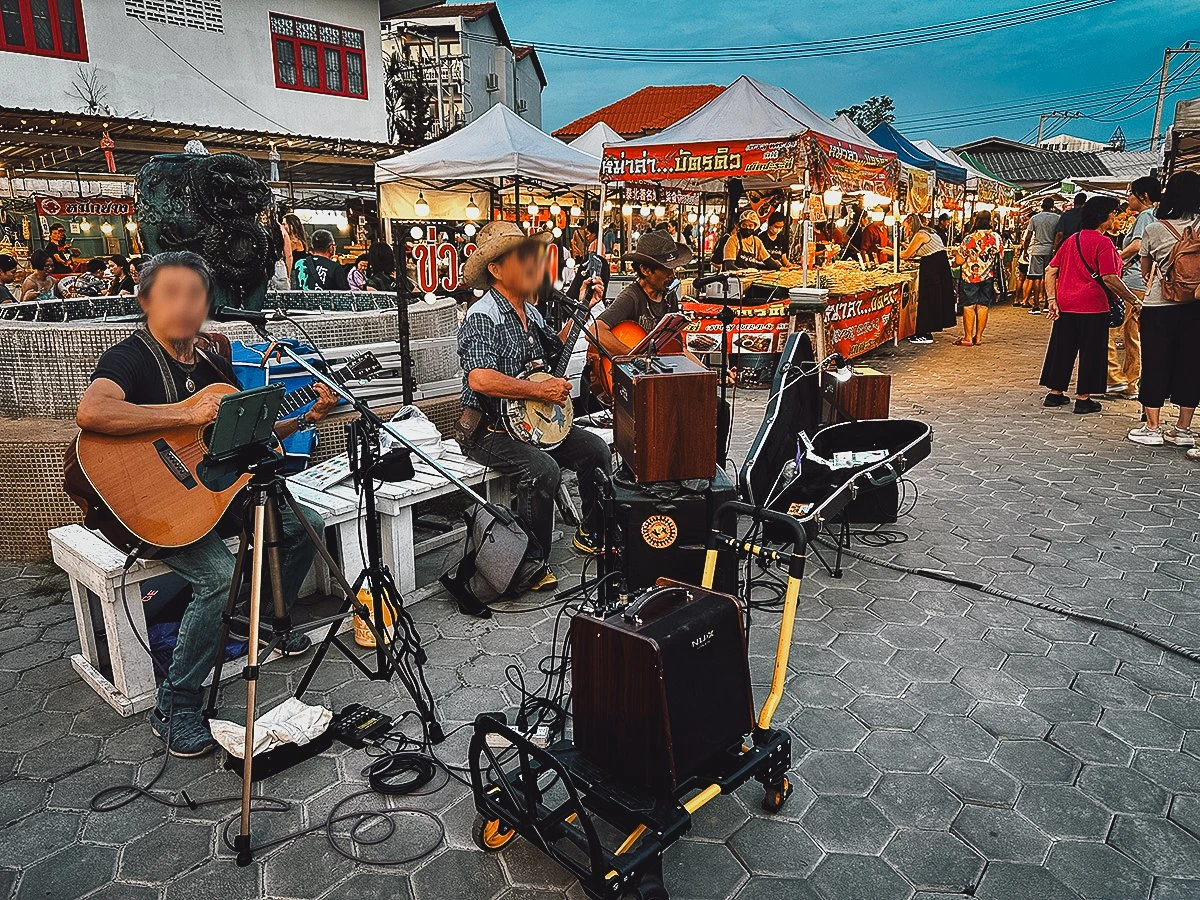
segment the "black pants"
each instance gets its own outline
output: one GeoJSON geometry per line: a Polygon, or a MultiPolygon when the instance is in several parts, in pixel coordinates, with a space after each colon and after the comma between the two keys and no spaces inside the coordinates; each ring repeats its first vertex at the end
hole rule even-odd
{"type": "Polygon", "coordinates": [[[1142,357],[1142,374],[1140,386],[1140,399],[1145,408],[1159,409],[1167,398],[1181,407],[1195,408],[1200,404],[1200,366],[1197,362],[1197,354],[1200,350],[1200,301],[1170,306],[1143,306],[1141,313],[1142,357]]]}
{"type": "Polygon", "coordinates": [[[517,498],[517,511],[541,544],[548,556],[552,536],[556,495],[561,481],[561,468],[570,468],[578,473],[584,526],[585,530],[595,530],[597,514],[595,470],[600,469],[607,474],[611,469],[611,451],[601,438],[581,428],[572,428],[564,442],[549,452],[517,440],[505,432],[486,430],[481,427],[469,445],[463,448],[467,456],[477,462],[502,473],[516,478],[517,498]]]}
{"type": "Polygon", "coordinates": [[[1053,391],[1067,391],[1072,373],[1078,356],[1077,394],[1104,394],[1107,388],[1107,361],[1108,313],[1078,313],[1062,312],[1053,325],[1048,344],[1040,384],[1053,391]]]}

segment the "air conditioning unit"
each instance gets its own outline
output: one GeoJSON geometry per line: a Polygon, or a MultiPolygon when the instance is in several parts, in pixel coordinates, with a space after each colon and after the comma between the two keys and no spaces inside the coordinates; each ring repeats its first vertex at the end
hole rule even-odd
{"type": "Polygon", "coordinates": [[[499,90],[499,76],[495,73],[489,73],[486,78],[485,84],[487,92],[495,92],[499,90]]]}
{"type": "Polygon", "coordinates": [[[516,109],[517,113],[523,113],[528,111],[528,104],[527,100],[523,99],[518,99],[516,109]]]}

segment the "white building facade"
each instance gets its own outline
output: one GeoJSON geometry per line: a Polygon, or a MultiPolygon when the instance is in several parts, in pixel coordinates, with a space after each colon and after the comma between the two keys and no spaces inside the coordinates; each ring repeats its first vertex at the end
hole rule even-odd
{"type": "Polygon", "coordinates": [[[100,114],[220,127],[376,141],[388,139],[382,76],[379,0],[58,0],[0,0],[0,84],[5,85],[4,105],[23,109],[100,114]]]}
{"type": "Polygon", "coordinates": [[[505,105],[540,129],[542,120],[541,94],[547,82],[534,48],[513,45],[494,2],[479,3],[451,3],[383,20],[382,50],[385,56],[399,50],[434,92],[434,137],[475,120],[494,106],[505,105]]]}

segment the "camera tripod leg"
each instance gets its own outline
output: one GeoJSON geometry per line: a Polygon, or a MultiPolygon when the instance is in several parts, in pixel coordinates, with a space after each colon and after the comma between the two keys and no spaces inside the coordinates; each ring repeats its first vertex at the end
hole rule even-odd
{"type": "Polygon", "coordinates": [[[252,772],[256,707],[256,690],[259,671],[258,658],[258,646],[264,561],[264,539],[267,499],[266,494],[258,493],[254,498],[253,543],[249,624],[249,640],[246,665],[243,672],[247,687],[244,756],[243,761],[240,830],[234,841],[238,866],[248,866],[252,860],[251,835],[252,772]]]}
{"type": "Polygon", "coordinates": [[[271,490],[266,494],[264,520],[265,555],[271,590],[273,610],[273,644],[286,641],[291,629],[291,618],[283,594],[282,548],[283,538],[279,504],[275,491],[271,490]]]}

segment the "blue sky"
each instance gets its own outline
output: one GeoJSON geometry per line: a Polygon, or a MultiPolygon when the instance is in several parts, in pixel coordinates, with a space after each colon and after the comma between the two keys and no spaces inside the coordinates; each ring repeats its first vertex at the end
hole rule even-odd
{"type": "MultiPolygon", "coordinates": [[[[1200,0],[1116,0],[1106,6],[1042,22],[916,46],[816,59],[730,63],[696,62],[646,65],[545,54],[540,56],[550,84],[543,95],[543,125],[548,131],[649,84],[729,83],[742,73],[782,85],[823,115],[875,94],[888,94],[896,100],[897,124],[912,139],[925,137],[945,147],[992,134],[1019,139],[1037,125],[1036,111],[1002,121],[979,121],[995,114],[977,107],[1036,102],[1043,111],[1065,108],[1096,116],[1066,123],[1060,130],[1105,141],[1119,123],[1130,142],[1149,137],[1154,90],[1147,86],[1136,93],[1149,95],[1136,103],[1113,105],[1129,92],[1057,102],[1054,98],[1125,86],[1132,90],[1161,66],[1163,49],[1191,39],[1200,46],[1200,0]]],[[[930,0],[909,4],[863,0],[735,0],[721,3],[704,0],[576,0],[570,4],[546,0],[498,0],[501,13],[513,40],[584,45],[672,48],[753,45],[872,34],[1032,6],[1042,0],[930,0]]],[[[1168,123],[1175,99],[1200,95],[1200,54],[1196,55],[1195,74],[1167,104],[1168,123]]],[[[1177,58],[1175,66],[1184,66],[1189,58],[1177,58]]]]}

